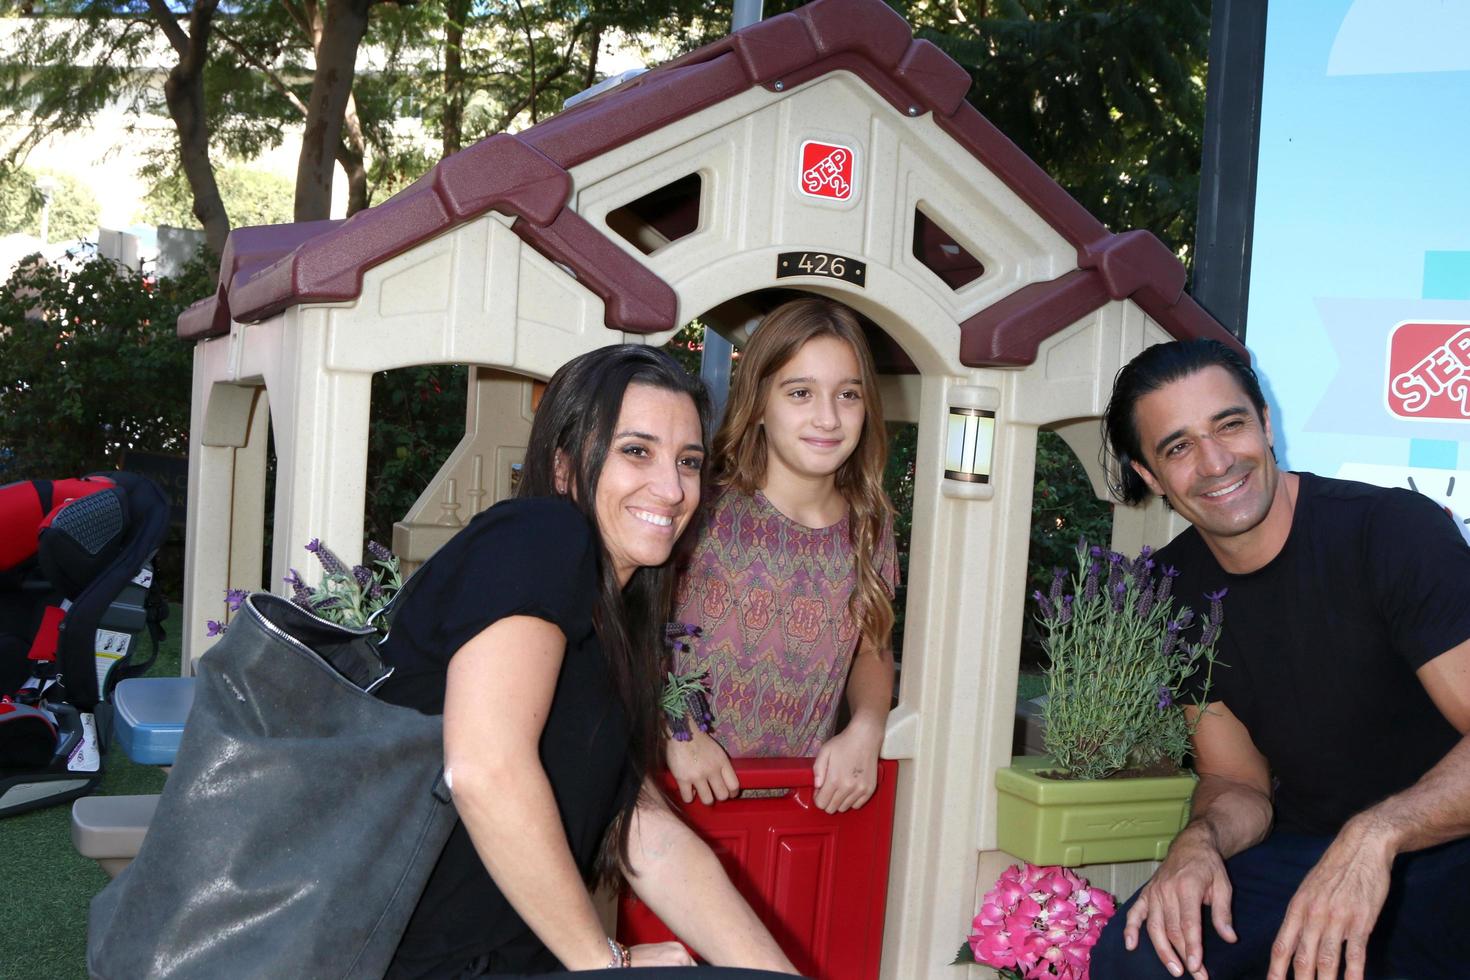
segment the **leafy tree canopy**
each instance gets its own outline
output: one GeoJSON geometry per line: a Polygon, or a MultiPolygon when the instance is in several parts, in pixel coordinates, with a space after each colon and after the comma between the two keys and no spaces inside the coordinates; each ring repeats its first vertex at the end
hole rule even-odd
{"type": "Polygon", "coordinates": [[[1114,229],[1144,228],[1154,232],[1187,261],[1194,239],[1201,155],[1210,7],[1208,0],[963,0],[953,3],[907,3],[918,36],[928,38],[967,68],[974,80],[968,99],[991,121],[1092,212],[1114,229]]]}
{"type": "MultiPolygon", "coordinates": [[[[233,220],[244,226],[292,222],[292,183],[274,174],[241,166],[229,166],[216,171],[222,199],[233,220]]],[[[192,194],[182,175],[176,171],[156,177],[145,198],[141,217],[144,222],[183,228],[199,228],[199,223],[192,211],[192,194]]]]}
{"type": "Polygon", "coordinates": [[[0,181],[0,234],[22,233],[39,237],[42,213],[45,199],[39,184],[42,177],[49,177],[52,182],[51,202],[47,219],[47,241],[93,240],[97,237],[100,205],[89,187],[68,174],[22,167],[4,169],[0,181]]]}

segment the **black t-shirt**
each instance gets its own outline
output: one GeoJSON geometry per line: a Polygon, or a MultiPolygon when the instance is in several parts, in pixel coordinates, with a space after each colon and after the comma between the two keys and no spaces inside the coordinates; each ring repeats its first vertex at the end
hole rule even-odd
{"type": "MultiPolygon", "coordinates": [[[[559,497],[503,501],[476,517],[421,568],[402,608],[397,610],[382,650],[395,672],[381,689],[382,699],[432,714],[443,712],[447,667],[454,652],[497,620],[516,615],[531,615],[556,625],[567,639],[563,664],[539,747],[573,855],[584,876],[591,876],[604,833],[630,790],[627,774],[628,724],[609,677],[592,621],[599,550],[592,526],[574,506],[559,497]]],[[[558,963],[518,917],[485,870],[462,823],[456,825],[403,937],[389,977],[454,976],[471,959],[488,955],[490,972],[527,972],[560,968],[558,963]]]]}
{"type": "Polygon", "coordinates": [[[1261,569],[1239,576],[1223,571],[1194,527],[1185,531],[1156,556],[1160,567],[1177,566],[1176,597],[1202,615],[1208,606],[1203,593],[1228,588],[1209,701],[1224,703],[1243,724],[1272,769],[1277,830],[1333,836],[1352,815],[1416,782],[1460,737],[1431,701],[1414,670],[1470,637],[1470,549],[1445,511],[1419,493],[1323,478],[1302,472],[1290,532],[1281,552],[1261,569]]]}

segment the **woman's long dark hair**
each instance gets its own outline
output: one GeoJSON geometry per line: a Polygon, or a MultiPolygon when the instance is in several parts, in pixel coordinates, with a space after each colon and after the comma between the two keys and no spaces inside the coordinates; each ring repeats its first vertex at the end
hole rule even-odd
{"type": "MultiPolygon", "coordinates": [[[[554,374],[543,395],[531,430],[517,497],[558,496],[557,454],[566,462],[565,485],[572,501],[596,529],[596,492],[628,386],[638,384],[689,396],[698,412],[702,439],[709,440],[711,408],[703,382],[689,375],[672,357],[655,348],[627,343],[595,350],[572,359],[554,374]]],[[[661,744],[658,705],[666,626],[675,578],[672,562],[637,568],[625,587],[620,585],[598,528],[601,557],[593,620],[611,678],[629,720],[631,739],[629,761],[638,785],[654,767],[661,744]]],[[[627,845],[632,813],[639,794],[632,793],[612,826],[603,849],[602,874],[628,870],[627,845]]],[[[688,532],[692,533],[699,521],[691,519],[688,532]]]]}

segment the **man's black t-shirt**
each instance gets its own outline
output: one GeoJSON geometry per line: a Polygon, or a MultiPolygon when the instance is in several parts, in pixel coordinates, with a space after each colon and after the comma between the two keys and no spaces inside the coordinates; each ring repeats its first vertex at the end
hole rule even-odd
{"type": "MultiPolygon", "coordinates": [[[[478,515],[421,569],[402,609],[396,610],[383,652],[395,671],[380,691],[385,700],[437,715],[443,712],[447,667],[452,656],[469,640],[499,619],[519,615],[539,617],[559,627],[568,644],[540,744],[540,758],[551,784],[573,856],[584,875],[590,877],[606,829],[632,788],[627,773],[628,723],[608,675],[592,619],[599,555],[594,529],[575,507],[559,497],[505,501],[478,515]]],[[[488,955],[490,972],[531,972],[560,966],[518,917],[485,870],[462,823],[454,829],[413,916],[388,975],[393,978],[456,975],[470,960],[488,955]]]]}
{"type": "Polygon", "coordinates": [[[1238,576],[1223,571],[1194,527],[1185,531],[1156,556],[1160,567],[1178,567],[1175,595],[1199,614],[1205,611],[1204,593],[1228,587],[1209,701],[1223,702],[1244,725],[1272,769],[1277,830],[1334,836],[1350,816],[1417,781],[1460,737],[1431,701],[1414,671],[1470,637],[1470,550],[1445,511],[1418,493],[1323,478],[1302,472],[1289,536],[1280,553],[1260,570],[1238,576]]]}

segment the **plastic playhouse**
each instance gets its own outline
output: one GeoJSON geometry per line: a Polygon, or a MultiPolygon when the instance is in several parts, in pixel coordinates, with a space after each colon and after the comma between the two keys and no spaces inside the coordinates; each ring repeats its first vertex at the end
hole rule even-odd
{"type": "MultiPolygon", "coordinates": [[[[879,0],[815,0],[621,84],[516,135],[497,135],[444,160],[399,195],[346,221],[235,230],[225,250],[217,292],[180,317],[179,335],[195,343],[187,547],[185,670],[205,646],[204,622],[220,615],[223,589],[253,584],[275,587],[309,538],[321,536],[350,559],[362,538],[371,373],[418,364],[471,364],[466,436],[395,531],[394,550],[419,562],[479,511],[508,494],[532,416],[532,386],[574,355],[621,340],[661,344],[694,316],[737,340],[753,320],[751,298],[774,288],[807,290],[849,303],[885,333],[883,396],[890,418],[919,424],[903,680],[882,753],[896,765],[888,874],[847,887],[834,848],[797,846],[799,826],[775,848],[769,888],[785,880],[782,862],[807,862],[804,905],[840,915],[845,902],[877,899],[882,943],[865,970],[889,979],[946,976],[984,888],[1011,859],[996,849],[994,771],[1010,762],[1037,429],[1053,429],[1071,445],[1103,497],[1098,424],[1115,370],[1145,346],[1177,336],[1234,340],[1183,291],[1186,273],[1169,250],[1148,232],[1110,233],[964,100],[971,78],[879,0]],[[270,580],[260,584],[265,505],[274,506],[270,580]],[[265,501],[267,426],[276,437],[275,500],[265,501]]],[[[1118,508],[1112,545],[1126,552],[1173,536],[1166,510],[1118,508]]],[[[1139,882],[1146,865],[1088,869],[1094,883],[1124,892],[1139,882]]]]}

